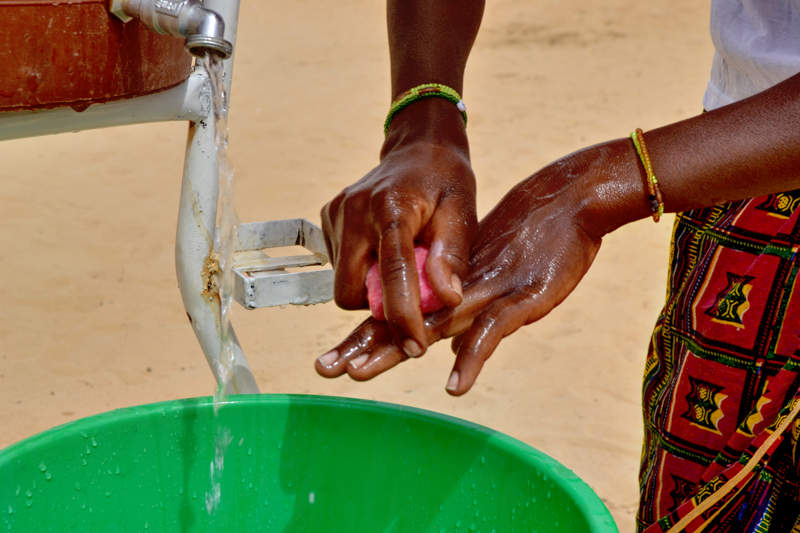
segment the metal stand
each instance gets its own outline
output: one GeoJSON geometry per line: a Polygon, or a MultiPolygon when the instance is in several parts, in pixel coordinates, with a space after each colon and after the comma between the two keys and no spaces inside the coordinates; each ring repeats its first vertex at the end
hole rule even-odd
{"type": "Polygon", "coordinates": [[[235,290],[234,297],[243,306],[248,309],[285,305],[310,305],[331,300],[333,296],[333,274],[331,269],[316,268],[329,263],[321,229],[304,219],[289,220],[241,224],[239,230],[239,250],[234,254],[235,290]],[[301,246],[311,253],[274,257],[267,254],[267,249],[289,246],[301,246]]]}
{"type": "MultiPolygon", "coordinates": [[[[210,97],[211,93],[207,72],[197,65],[189,78],[179,86],[159,93],[125,100],[92,105],[80,113],[68,108],[34,111],[0,113],[0,140],[135,123],[178,120],[190,120],[180,200],[176,240],[176,272],[185,309],[206,358],[218,383],[223,375],[220,364],[220,317],[214,256],[214,242],[218,197],[218,171],[210,97]]],[[[328,262],[321,230],[306,220],[292,220],[242,224],[239,230],[240,249],[234,255],[236,279],[235,299],[247,309],[290,304],[309,305],[332,299],[333,274],[331,269],[318,269],[328,262]],[[266,252],[271,248],[296,245],[306,248],[310,254],[275,257],[266,252]]],[[[233,371],[226,389],[234,393],[258,393],[259,389],[239,343],[235,339],[233,371]]],[[[235,46],[240,0],[205,0],[204,7],[219,14],[225,23],[224,38],[235,46]]],[[[233,57],[224,61],[225,89],[230,93],[233,57]]]]}

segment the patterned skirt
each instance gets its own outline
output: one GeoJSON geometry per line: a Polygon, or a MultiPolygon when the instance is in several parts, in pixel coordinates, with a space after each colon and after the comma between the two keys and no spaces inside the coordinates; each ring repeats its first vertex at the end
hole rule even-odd
{"type": "Polygon", "coordinates": [[[643,399],[645,433],[640,474],[641,503],[636,521],[640,532],[800,532],[800,466],[798,440],[800,429],[800,253],[800,189],[691,211],[679,214],[674,227],[666,303],[653,333],[645,369],[643,399]]]}

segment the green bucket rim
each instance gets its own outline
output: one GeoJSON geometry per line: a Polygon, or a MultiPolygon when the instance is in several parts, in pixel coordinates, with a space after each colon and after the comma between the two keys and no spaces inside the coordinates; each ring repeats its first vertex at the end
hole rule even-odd
{"type": "MultiPolygon", "coordinates": [[[[523,442],[499,431],[460,418],[426,409],[385,402],[345,397],[297,394],[250,394],[229,396],[220,406],[286,404],[302,406],[340,406],[367,412],[383,412],[390,411],[408,419],[419,419],[434,421],[460,429],[485,435],[488,441],[505,452],[517,456],[527,464],[546,473],[549,479],[569,495],[583,514],[592,531],[618,531],[610,511],[589,485],[568,468],[550,456],[523,442]]],[[[213,408],[214,402],[211,396],[171,400],[115,409],[62,424],[26,438],[0,450],[0,469],[22,455],[39,446],[58,439],[63,435],[71,435],[79,432],[90,433],[105,426],[110,422],[118,423],[132,420],[156,412],[169,414],[176,411],[213,408]]]]}

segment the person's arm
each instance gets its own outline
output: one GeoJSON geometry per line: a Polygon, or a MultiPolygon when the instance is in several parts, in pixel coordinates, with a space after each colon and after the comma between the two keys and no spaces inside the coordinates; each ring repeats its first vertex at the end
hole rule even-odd
{"type": "MultiPolygon", "coordinates": [[[[590,267],[604,235],[629,222],[650,216],[643,170],[630,138],[621,138],[578,151],[551,164],[515,186],[480,223],[469,272],[465,279],[463,303],[454,309],[437,312],[427,317],[425,323],[429,342],[453,336],[453,350],[457,356],[446,386],[449,393],[459,396],[470,389],[482,367],[502,339],[524,325],[540,319],[567,297],[590,267]]],[[[800,188],[800,74],[747,100],[645,133],[645,138],[668,211],[679,211],[800,188]]],[[[393,343],[384,325],[368,319],[335,349],[340,357],[328,366],[317,360],[316,369],[322,375],[331,378],[346,372],[355,379],[369,379],[407,359],[393,343]]]]}
{"type": "MultiPolygon", "coordinates": [[[[385,315],[397,341],[412,356],[420,356],[427,349],[427,338],[420,309],[420,297],[414,259],[414,242],[431,248],[425,268],[432,288],[441,301],[451,307],[461,302],[461,280],[467,271],[469,253],[477,221],[475,213],[475,180],[471,169],[466,131],[461,113],[453,103],[434,96],[416,102],[394,115],[381,151],[381,163],[358,182],[346,188],[322,209],[322,223],[335,272],[334,296],[337,304],[344,309],[366,308],[365,276],[371,262],[378,259],[383,286],[385,315]]],[[[462,93],[464,68],[479,27],[484,5],[483,0],[389,0],[387,10],[391,62],[392,100],[410,88],[425,83],[442,83],[462,93]]]]}
{"type": "MultiPolygon", "coordinates": [[[[728,201],[753,197],[800,187],[800,73],[752,97],[692,118],[647,132],[645,138],[662,192],[666,211],[678,212],[728,201]]],[[[646,204],[641,203],[642,174],[634,171],[639,162],[626,139],[609,145],[609,150],[627,154],[627,166],[618,174],[596,179],[587,195],[595,203],[594,212],[587,212],[600,231],[606,233],[628,222],[647,216],[646,204]]]]}

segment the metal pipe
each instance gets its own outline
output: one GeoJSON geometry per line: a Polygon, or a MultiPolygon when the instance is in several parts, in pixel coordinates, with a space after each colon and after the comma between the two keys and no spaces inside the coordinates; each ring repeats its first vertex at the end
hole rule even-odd
{"type": "Polygon", "coordinates": [[[194,56],[202,56],[209,52],[214,53],[226,58],[231,56],[233,47],[232,43],[225,39],[225,23],[223,17],[214,11],[205,8],[200,0],[111,0],[110,11],[125,22],[137,17],[145,26],[157,32],[187,39],[184,47],[194,56]]]}

